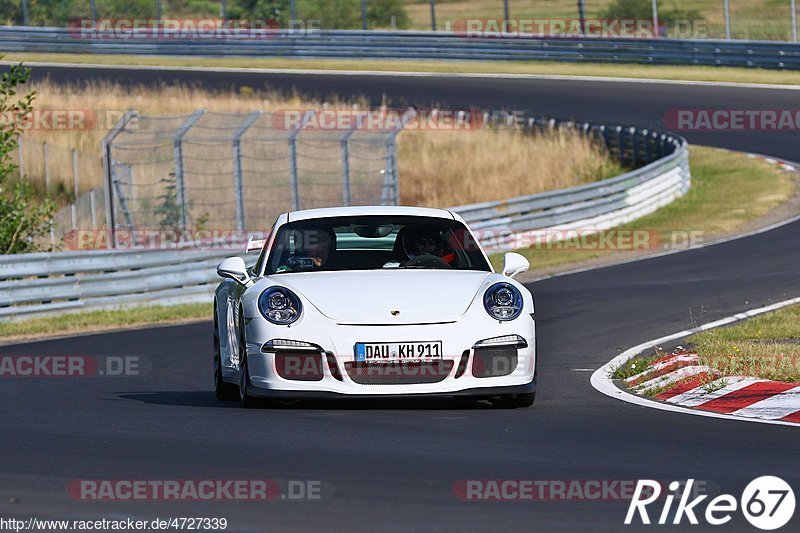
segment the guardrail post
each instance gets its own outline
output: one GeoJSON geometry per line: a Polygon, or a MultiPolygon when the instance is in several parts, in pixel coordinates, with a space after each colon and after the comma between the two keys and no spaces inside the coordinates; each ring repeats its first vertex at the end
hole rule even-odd
{"type": "Polygon", "coordinates": [[[183,138],[188,131],[206,111],[204,109],[200,109],[191,114],[178,130],[173,138],[174,148],[175,169],[176,183],[176,194],[181,213],[181,225],[182,229],[186,230],[188,220],[186,202],[185,179],[183,165],[183,153],[182,146],[183,138]]]}
{"type": "Polygon", "coordinates": [[[244,194],[241,159],[241,138],[244,134],[262,115],[263,111],[256,111],[247,116],[242,124],[234,133],[232,142],[233,152],[234,188],[236,203],[237,230],[241,231],[245,231],[245,217],[244,194]]]}
{"type": "Polygon", "coordinates": [[[115,235],[115,224],[113,199],[114,181],[114,172],[113,167],[114,163],[111,151],[111,144],[117,136],[138,113],[132,110],[128,110],[102,140],[102,169],[104,176],[105,200],[106,222],[106,228],[109,246],[112,248],[116,248],[115,235]]]}

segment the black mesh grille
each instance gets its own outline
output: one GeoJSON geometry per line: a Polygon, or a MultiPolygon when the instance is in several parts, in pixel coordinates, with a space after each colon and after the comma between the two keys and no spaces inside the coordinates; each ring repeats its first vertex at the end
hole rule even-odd
{"type": "Polygon", "coordinates": [[[472,375],[479,378],[505,376],[511,374],[517,365],[517,348],[513,346],[501,346],[497,347],[492,347],[476,348],[472,368],[472,375]]]}
{"type": "Polygon", "coordinates": [[[366,385],[398,385],[436,383],[442,381],[447,378],[453,368],[454,364],[450,359],[440,361],[410,362],[373,363],[351,362],[345,363],[345,369],[349,377],[356,383],[366,385]]]}
{"type": "Polygon", "coordinates": [[[319,381],[323,379],[324,372],[321,354],[318,352],[301,352],[293,351],[291,352],[277,352],[275,355],[275,363],[277,374],[283,379],[299,381],[319,381]]]}

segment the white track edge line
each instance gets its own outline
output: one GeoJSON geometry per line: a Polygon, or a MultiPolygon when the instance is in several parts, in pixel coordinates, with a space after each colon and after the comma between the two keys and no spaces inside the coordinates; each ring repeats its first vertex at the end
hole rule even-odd
{"type": "Polygon", "coordinates": [[[611,371],[644,350],[666,342],[682,338],[698,332],[729,324],[792,305],[800,303],[800,296],[766,306],[749,310],[692,328],[642,343],[627,350],[598,369],[591,375],[591,384],[594,389],[601,393],[628,403],[661,410],[706,417],[766,424],[798,427],[797,423],[779,420],[767,420],[737,416],[700,410],[659,402],[636,395],[621,389],[615,385],[610,377],[611,371]]]}

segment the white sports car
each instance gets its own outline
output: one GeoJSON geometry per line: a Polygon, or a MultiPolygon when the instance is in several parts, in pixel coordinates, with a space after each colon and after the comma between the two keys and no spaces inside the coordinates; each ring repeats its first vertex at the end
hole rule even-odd
{"type": "Polygon", "coordinates": [[[282,399],[316,397],[427,395],[470,396],[492,400],[493,406],[528,407],[534,403],[536,388],[536,349],[533,299],[529,291],[512,277],[529,269],[528,260],[516,253],[506,253],[502,273],[495,273],[485,254],[460,216],[447,210],[407,207],[349,207],[305,210],[282,214],[276,221],[253,267],[247,268],[242,257],[226,258],[217,269],[224,280],[216,290],[214,305],[214,375],[217,396],[221,399],[239,398],[244,406],[252,405],[255,397],[282,399]]]}

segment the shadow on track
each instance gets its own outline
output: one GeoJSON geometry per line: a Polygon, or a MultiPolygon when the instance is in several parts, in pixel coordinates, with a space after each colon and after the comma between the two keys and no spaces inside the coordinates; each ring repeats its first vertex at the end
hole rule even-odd
{"type": "MultiPolygon", "coordinates": [[[[368,398],[281,400],[260,400],[257,404],[257,409],[273,409],[282,410],[301,409],[324,410],[427,410],[493,409],[489,401],[463,398],[436,397],[434,398],[368,398]]],[[[212,391],[148,391],[150,392],[130,393],[118,393],[119,399],[133,400],[155,405],[214,408],[241,408],[237,401],[218,401],[212,391]]]]}

